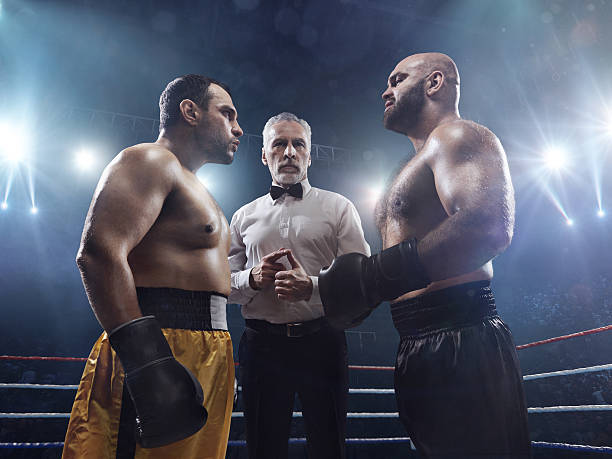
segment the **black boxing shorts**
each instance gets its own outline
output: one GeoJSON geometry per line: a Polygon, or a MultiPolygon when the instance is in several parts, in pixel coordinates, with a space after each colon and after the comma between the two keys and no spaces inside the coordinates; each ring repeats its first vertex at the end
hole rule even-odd
{"type": "Polygon", "coordinates": [[[420,454],[427,458],[530,458],[531,454],[526,407],[518,359],[510,331],[497,314],[494,297],[487,280],[454,286],[390,305],[394,324],[400,335],[400,341],[395,368],[395,388],[400,418],[420,454]]]}

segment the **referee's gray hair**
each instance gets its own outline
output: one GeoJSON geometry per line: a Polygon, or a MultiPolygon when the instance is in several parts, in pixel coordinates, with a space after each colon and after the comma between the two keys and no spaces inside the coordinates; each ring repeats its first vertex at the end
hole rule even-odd
{"type": "Polygon", "coordinates": [[[301,119],[294,114],[289,112],[283,112],[279,114],[272,117],[267,121],[265,125],[262,133],[263,137],[263,143],[265,147],[267,141],[269,137],[269,132],[272,126],[279,123],[283,121],[293,121],[299,123],[304,129],[309,149],[311,145],[311,129],[309,125],[305,120],[301,119]]]}

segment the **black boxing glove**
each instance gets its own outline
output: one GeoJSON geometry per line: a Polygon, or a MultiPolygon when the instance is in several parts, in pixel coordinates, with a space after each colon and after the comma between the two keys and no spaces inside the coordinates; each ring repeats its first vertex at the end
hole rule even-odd
{"type": "Polygon", "coordinates": [[[426,287],[430,281],[418,258],[416,239],[410,239],[370,257],[357,253],[349,253],[336,258],[329,267],[321,270],[319,276],[319,291],[326,316],[331,325],[343,329],[359,325],[381,302],[394,299],[405,293],[426,287]]]}
{"type": "Polygon", "coordinates": [[[201,385],[192,373],[175,359],[157,321],[154,316],[145,316],[120,325],[108,334],[110,343],[119,357],[126,375],[126,385],[135,407],[136,415],[137,441],[145,448],[153,448],[169,444],[191,436],[203,427],[207,419],[207,412],[203,405],[203,391],[201,385]]]}

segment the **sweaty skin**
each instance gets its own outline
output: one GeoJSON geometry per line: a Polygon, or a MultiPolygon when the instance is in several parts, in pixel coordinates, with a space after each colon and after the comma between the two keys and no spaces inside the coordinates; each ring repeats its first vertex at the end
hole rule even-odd
{"type": "MultiPolygon", "coordinates": [[[[493,275],[492,259],[506,248],[511,239],[514,220],[514,197],[505,152],[497,137],[485,127],[459,117],[453,100],[443,103],[444,76],[435,75],[437,69],[448,74],[454,67],[439,54],[415,55],[400,62],[389,78],[389,85],[383,96],[390,110],[401,103],[403,98],[425,78],[423,89],[427,99],[417,102],[413,121],[402,126],[401,121],[387,127],[410,136],[417,154],[402,167],[377,205],[376,217],[384,248],[392,247],[404,240],[417,237],[419,258],[433,282],[425,289],[409,292],[394,301],[398,301],[451,286],[473,281],[491,279],[493,275]],[[436,92],[442,93],[436,99],[436,92]]],[[[459,78],[453,73],[453,83],[459,78]]]]}
{"type": "Polygon", "coordinates": [[[176,167],[173,172],[174,184],[155,223],[128,256],[128,262],[133,273],[136,286],[172,286],[186,290],[213,291],[228,295],[230,290],[230,273],[227,258],[230,243],[228,223],[217,203],[195,175],[183,167],[176,167]]]}
{"type": "Polygon", "coordinates": [[[218,86],[212,84],[208,112],[192,104],[182,108],[185,118],[198,135],[183,136],[175,133],[172,140],[161,135],[157,142],[137,145],[124,150],[106,168],[95,192],[85,224],[82,241],[77,260],[93,310],[104,329],[108,331],[121,324],[142,316],[138,304],[135,287],[166,287],[199,291],[213,291],[226,295],[230,294],[230,272],[228,260],[230,241],[228,223],[216,202],[196,176],[195,171],[206,162],[230,163],[237,146],[237,137],[242,135],[229,93],[218,86]],[[213,147],[209,147],[212,129],[216,132],[213,147]],[[198,139],[209,139],[205,145],[200,145],[198,139]],[[179,154],[172,153],[175,145],[179,154]]]}

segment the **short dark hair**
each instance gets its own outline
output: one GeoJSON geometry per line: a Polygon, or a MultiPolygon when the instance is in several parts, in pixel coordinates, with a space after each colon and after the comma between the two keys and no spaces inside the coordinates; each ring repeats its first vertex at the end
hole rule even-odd
{"type": "Polygon", "coordinates": [[[187,74],[170,81],[162,93],[159,100],[160,114],[160,130],[176,124],[181,119],[181,115],[179,106],[182,101],[186,99],[190,99],[203,109],[207,111],[210,98],[209,88],[211,84],[215,84],[221,87],[231,95],[229,88],[224,84],[212,78],[196,74],[187,74]]]}

